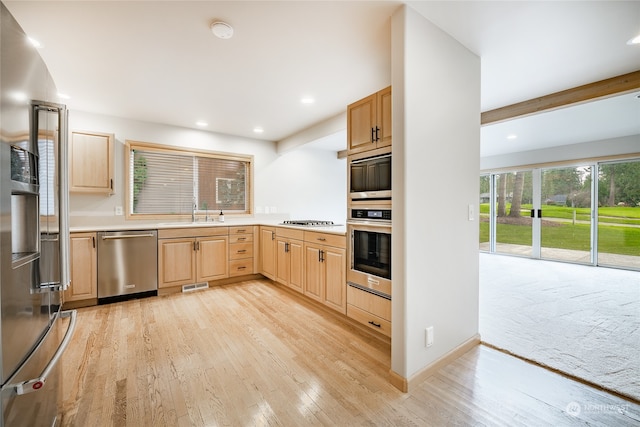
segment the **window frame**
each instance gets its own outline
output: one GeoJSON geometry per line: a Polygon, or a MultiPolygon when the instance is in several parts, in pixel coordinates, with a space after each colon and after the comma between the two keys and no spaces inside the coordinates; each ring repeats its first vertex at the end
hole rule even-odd
{"type": "MultiPolygon", "coordinates": [[[[185,147],[172,146],[154,143],[131,140],[125,140],[125,159],[124,163],[125,187],[125,219],[143,219],[172,221],[191,220],[191,213],[187,214],[158,214],[132,213],[132,192],[133,178],[131,174],[130,164],[133,150],[140,150],[151,151],[171,155],[207,157],[219,160],[229,160],[243,162],[247,163],[247,178],[246,176],[247,189],[245,197],[245,208],[244,212],[233,211],[225,212],[225,216],[243,217],[252,216],[254,211],[253,204],[254,197],[253,192],[254,160],[254,156],[244,154],[223,152],[185,147]]],[[[194,212],[199,216],[203,216],[207,213],[203,209],[198,209],[194,212]]],[[[209,215],[218,213],[216,212],[208,211],[209,215]]]]}

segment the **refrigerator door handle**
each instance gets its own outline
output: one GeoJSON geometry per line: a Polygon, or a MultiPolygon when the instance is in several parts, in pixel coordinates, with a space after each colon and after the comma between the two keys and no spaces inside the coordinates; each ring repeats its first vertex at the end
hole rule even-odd
{"type": "Polygon", "coordinates": [[[68,345],[75,330],[77,315],[77,310],[67,310],[59,313],[59,317],[70,317],[70,321],[64,337],[55,353],[39,377],[16,384],[11,386],[15,389],[17,395],[22,395],[31,392],[37,391],[43,387],[49,374],[58,362],[68,345]]]}
{"type": "Polygon", "coordinates": [[[60,252],[60,278],[61,290],[67,290],[71,282],[69,261],[70,259],[70,250],[69,246],[70,242],[69,215],[69,173],[68,144],[68,111],[64,105],[57,105],[58,111],[58,123],[59,129],[58,133],[59,141],[58,152],[59,150],[59,170],[63,172],[59,174],[59,204],[60,226],[59,242],[60,252]]]}

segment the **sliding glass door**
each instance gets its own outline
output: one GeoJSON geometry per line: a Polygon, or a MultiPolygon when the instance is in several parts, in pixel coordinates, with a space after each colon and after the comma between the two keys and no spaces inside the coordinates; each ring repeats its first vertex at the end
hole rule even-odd
{"type": "Polygon", "coordinates": [[[490,230],[492,229],[491,224],[491,217],[492,211],[490,203],[492,196],[493,187],[492,184],[493,176],[489,174],[480,176],[480,191],[478,215],[479,223],[479,250],[488,252],[492,251],[490,230]]]}
{"type": "Polygon", "coordinates": [[[529,214],[532,208],[532,171],[505,172],[495,175],[495,199],[493,208],[495,229],[495,252],[525,256],[532,256],[532,220],[529,214]]]}
{"type": "Polygon", "coordinates": [[[572,167],[545,169],[541,169],[541,192],[540,199],[541,209],[535,212],[536,217],[540,217],[540,258],[592,264],[592,231],[591,227],[592,185],[592,166],[586,166],[572,167]]]}
{"type": "Polygon", "coordinates": [[[601,265],[629,268],[640,269],[640,160],[603,163],[599,165],[598,184],[598,190],[597,263],[601,265]]]}
{"type": "Polygon", "coordinates": [[[479,219],[480,233],[479,250],[490,252],[586,264],[635,269],[640,270],[640,159],[611,162],[603,162],[586,165],[501,172],[482,175],[480,179],[479,219]]]}

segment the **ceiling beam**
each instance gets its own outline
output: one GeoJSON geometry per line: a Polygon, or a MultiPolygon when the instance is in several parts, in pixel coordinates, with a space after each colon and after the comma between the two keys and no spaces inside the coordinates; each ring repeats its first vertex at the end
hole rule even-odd
{"type": "Polygon", "coordinates": [[[525,116],[556,109],[601,98],[630,92],[640,89],[640,70],[633,72],[573,88],[488,111],[481,113],[481,125],[500,122],[512,119],[518,117],[525,116]]]}

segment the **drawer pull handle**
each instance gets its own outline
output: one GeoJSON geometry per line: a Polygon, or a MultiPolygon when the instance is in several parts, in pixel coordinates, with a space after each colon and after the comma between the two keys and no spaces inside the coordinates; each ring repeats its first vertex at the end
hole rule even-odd
{"type": "Polygon", "coordinates": [[[242,270],[246,269],[246,266],[241,266],[236,269],[241,270],[242,270]]]}
{"type": "Polygon", "coordinates": [[[381,324],[377,323],[376,323],[373,321],[369,321],[368,323],[378,328],[382,327],[381,326],[381,324]]]}
{"type": "Polygon", "coordinates": [[[237,233],[245,233],[246,230],[244,229],[240,229],[235,232],[237,233]]]}
{"type": "Polygon", "coordinates": [[[244,249],[240,250],[238,250],[237,253],[244,253],[247,251],[244,249]]]}
{"type": "Polygon", "coordinates": [[[320,237],[318,238],[317,239],[317,240],[322,241],[326,241],[326,238],[320,237]]]}
{"type": "Polygon", "coordinates": [[[239,241],[245,241],[246,239],[246,237],[242,237],[237,239],[239,241]]]}

